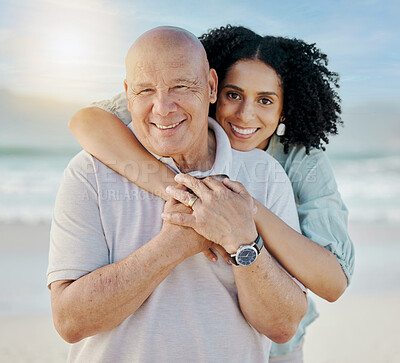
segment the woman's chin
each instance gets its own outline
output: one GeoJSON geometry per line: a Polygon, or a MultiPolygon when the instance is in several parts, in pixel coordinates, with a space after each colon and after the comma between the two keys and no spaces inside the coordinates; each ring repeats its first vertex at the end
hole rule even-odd
{"type": "Polygon", "coordinates": [[[232,140],[230,140],[231,142],[231,147],[236,150],[239,151],[245,152],[253,150],[255,147],[252,143],[240,142],[232,142],[232,140]]]}

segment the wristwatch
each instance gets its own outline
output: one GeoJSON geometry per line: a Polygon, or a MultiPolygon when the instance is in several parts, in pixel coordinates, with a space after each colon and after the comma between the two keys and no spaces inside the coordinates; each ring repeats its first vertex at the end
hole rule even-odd
{"type": "Polygon", "coordinates": [[[256,260],[260,253],[263,246],[263,242],[259,234],[256,239],[251,245],[241,245],[235,254],[230,255],[230,259],[233,264],[237,266],[248,266],[252,264],[256,260]]]}

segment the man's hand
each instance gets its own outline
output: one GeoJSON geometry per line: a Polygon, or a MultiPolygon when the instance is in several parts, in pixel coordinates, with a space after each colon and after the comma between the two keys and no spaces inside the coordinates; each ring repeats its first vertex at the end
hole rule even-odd
{"type": "MultiPolygon", "coordinates": [[[[178,235],[178,239],[176,240],[178,248],[184,248],[187,253],[188,257],[196,254],[202,252],[206,253],[206,257],[208,257],[207,254],[212,253],[209,248],[214,244],[191,228],[170,223],[168,221],[164,220],[162,229],[161,233],[166,233],[171,234],[178,235]]],[[[172,214],[179,213],[185,214],[192,213],[191,209],[183,204],[171,198],[165,204],[163,213],[170,213],[172,214]]]]}
{"type": "MultiPolygon", "coordinates": [[[[238,248],[243,244],[249,243],[255,240],[257,236],[257,232],[253,217],[255,209],[253,199],[241,183],[231,181],[227,178],[222,182],[216,180],[212,178],[207,178],[203,180],[199,180],[187,174],[180,174],[175,177],[175,181],[191,189],[198,198],[191,209],[175,211],[165,210],[162,217],[165,221],[182,226],[190,227],[206,238],[220,245],[229,253],[235,253],[238,248]]],[[[174,187],[168,187],[167,192],[170,196],[187,206],[193,194],[180,188],[174,187]]]]}

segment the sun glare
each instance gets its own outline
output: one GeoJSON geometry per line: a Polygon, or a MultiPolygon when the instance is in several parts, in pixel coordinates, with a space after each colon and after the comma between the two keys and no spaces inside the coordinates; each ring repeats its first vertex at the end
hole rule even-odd
{"type": "Polygon", "coordinates": [[[57,0],[20,0],[26,2],[26,10],[17,13],[15,24],[17,30],[8,43],[8,53],[15,58],[13,66],[16,70],[12,75],[13,79],[9,82],[15,90],[23,92],[29,87],[34,93],[55,96],[79,98],[79,94],[93,93],[107,85],[120,81],[119,66],[119,50],[116,46],[122,37],[120,33],[115,14],[110,6],[105,2],[96,0],[71,0],[63,3],[57,0]]]}
{"type": "Polygon", "coordinates": [[[62,31],[58,32],[54,32],[50,41],[49,46],[50,47],[49,51],[53,60],[54,61],[63,63],[66,62],[72,62],[83,61],[88,59],[91,47],[87,37],[84,36],[84,34],[73,31],[62,31]]]}

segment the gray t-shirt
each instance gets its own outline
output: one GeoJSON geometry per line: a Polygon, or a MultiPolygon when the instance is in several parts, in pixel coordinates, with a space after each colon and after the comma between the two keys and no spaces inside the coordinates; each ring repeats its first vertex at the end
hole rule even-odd
{"type": "MultiPolygon", "coordinates": [[[[232,268],[221,258],[215,263],[210,262],[203,254],[198,254],[187,259],[177,266],[153,292],[138,310],[114,329],[85,339],[71,346],[69,361],[98,362],[264,362],[269,353],[271,341],[252,327],[246,320],[240,310],[232,268]]],[[[47,275],[49,284],[57,280],[77,279],[98,268],[121,260],[158,234],[162,225],[161,214],[164,204],[163,200],[145,191],[110,169],[83,150],[72,159],[66,170],[57,196],[52,225],[49,265],[47,275]]],[[[195,177],[216,176],[228,176],[232,179],[242,182],[251,195],[257,199],[293,228],[299,230],[296,208],[289,180],[279,163],[262,151],[241,152],[231,149],[228,138],[222,128],[211,118],[208,125],[214,132],[217,144],[216,157],[213,167],[207,172],[191,172],[195,177]]],[[[177,168],[171,158],[158,158],[177,172],[177,168]]]]}

